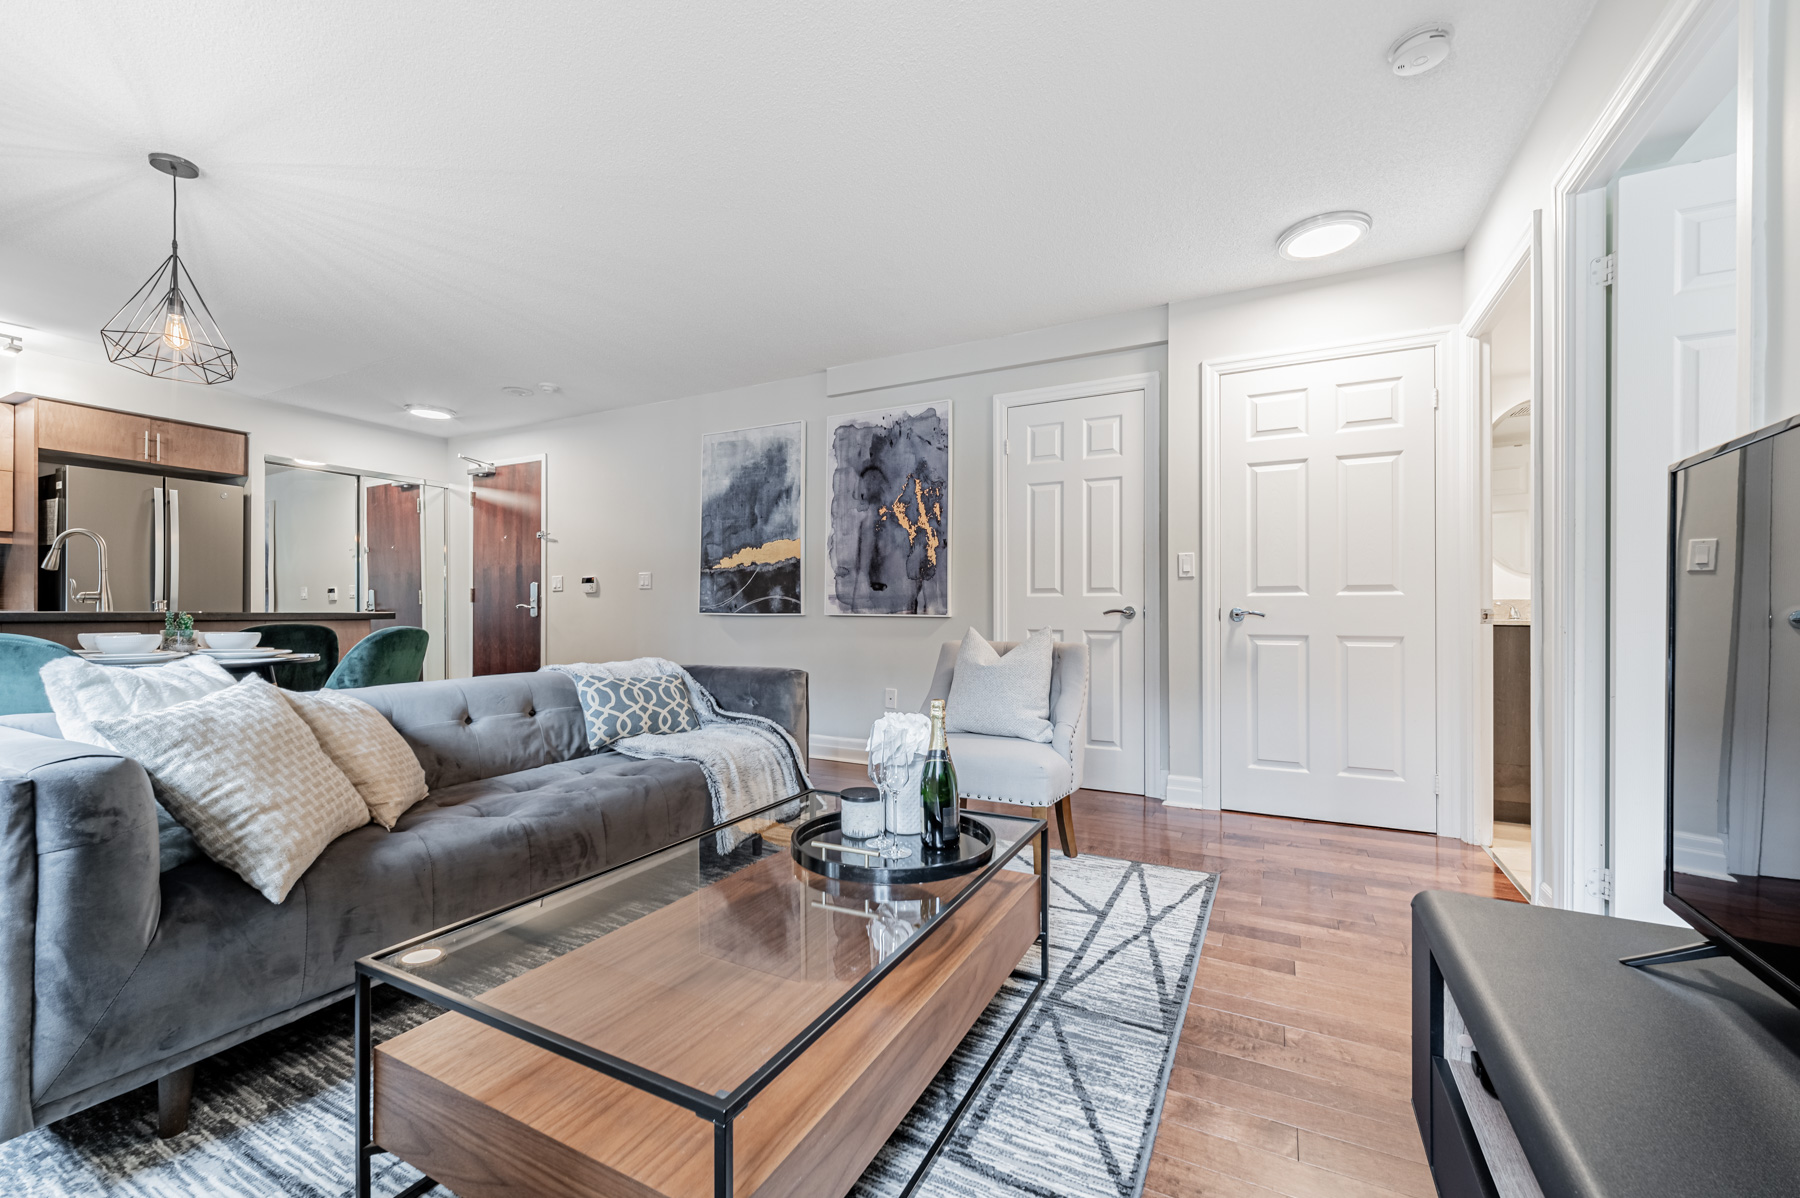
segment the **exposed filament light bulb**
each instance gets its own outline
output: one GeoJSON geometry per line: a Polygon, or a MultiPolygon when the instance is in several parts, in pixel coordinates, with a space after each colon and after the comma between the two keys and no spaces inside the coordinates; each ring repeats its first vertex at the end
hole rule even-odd
{"type": "Polygon", "coordinates": [[[168,347],[178,352],[187,350],[191,345],[191,339],[185,320],[185,308],[179,293],[172,293],[167,301],[165,325],[162,338],[168,347]]]}

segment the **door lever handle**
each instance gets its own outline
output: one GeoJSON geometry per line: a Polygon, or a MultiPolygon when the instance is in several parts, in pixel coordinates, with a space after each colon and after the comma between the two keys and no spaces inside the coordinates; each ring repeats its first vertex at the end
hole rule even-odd
{"type": "Polygon", "coordinates": [[[1234,622],[1241,623],[1246,616],[1266,617],[1266,613],[1261,611],[1235,607],[1229,610],[1229,618],[1234,622]]]}
{"type": "Polygon", "coordinates": [[[1127,606],[1123,608],[1107,609],[1102,612],[1103,615],[1112,615],[1114,614],[1123,615],[1127,620],[1135,618],[1137,612],[1134,606],[1127,606]]]}
{"type": "Polygon", "coordinates": [[[515,609],[526,610],[533,619],[539,616],[539,585],[536,581],[528,585],[530,602],[515,604],[515,609]]]}

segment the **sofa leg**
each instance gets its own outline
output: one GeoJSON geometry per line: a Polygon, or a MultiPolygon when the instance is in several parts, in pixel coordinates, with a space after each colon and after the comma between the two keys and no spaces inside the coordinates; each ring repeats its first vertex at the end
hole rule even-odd
{"type": "Polygon", "coordinates": [[[182,1133],[188,1128],[190,1105],[197,1066],[191,1064],[159,1079],[157,1084],[158,1098],[158,1137],[167,1140],[182,1133]]]}
{"type": "MultiPolygon", "coordinates": [[[[1047,836],[1032,840],[1034,874],[1041,876],[1045,872],[1044,847],[1048,844],[1047,836]]],[[[1048,821],[1050,814],[1050,807],[1032,807],[1033,818],[1048,821]]]]}
{"type": "Polygon", "coordinates": [[[1063,797],[1056,805],[1056,813],[1058,833],[1065,856],[1073,858],[1078,856],[1078,851],[1074,825],[1072,795],[1063,797]]]}

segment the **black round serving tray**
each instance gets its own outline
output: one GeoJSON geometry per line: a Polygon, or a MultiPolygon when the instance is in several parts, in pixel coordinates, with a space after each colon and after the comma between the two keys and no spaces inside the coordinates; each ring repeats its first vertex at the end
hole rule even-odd
{"type": "Polygon", "coordinates": [[[842,843],[863,847],[865,842],[841,836],[839,815],[835,811],[806,822],[795,831],[791,851],[796,862],[809,871],[831,879],[888,885],[926,882],[958,876],[980,869],[992,859],[997,832],[984,819],[965,813],[961,816],[958,848],[949,852],[924,848],[921,835],[901,835],[896,838],[912,852],[907,858],[881,859],[879,864],[861,864],[854,854],[842,854],[813,847],[815,842],[842,843]]]}

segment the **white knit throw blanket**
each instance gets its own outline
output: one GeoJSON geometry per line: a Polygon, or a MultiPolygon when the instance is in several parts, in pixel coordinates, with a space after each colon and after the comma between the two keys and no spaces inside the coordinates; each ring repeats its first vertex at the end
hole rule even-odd
{"type": "MultiPolygon", "coordinates": [[[[679,665],[667,659],[648,657],[623,662],[566,664],[546,667],[573,677],[633,678],[676,674],[683,678],[702,726],[687,732],[622,738],[610,746],[618,752],[637,759],[664,758],[694,762],[701,767],[708,783],[714,824],[725,824],[811,787],[802,755],[793,737],[782,726],[764,717],[720,710],[712,695],[679,665]]],[[[720,850],[729,851],[738,837],[722,832],[720,850]]]]}

